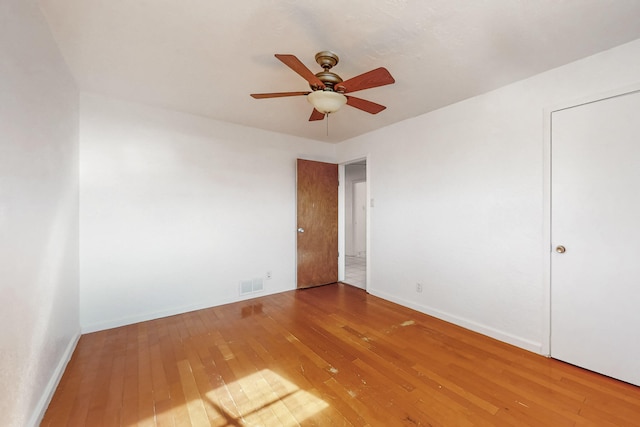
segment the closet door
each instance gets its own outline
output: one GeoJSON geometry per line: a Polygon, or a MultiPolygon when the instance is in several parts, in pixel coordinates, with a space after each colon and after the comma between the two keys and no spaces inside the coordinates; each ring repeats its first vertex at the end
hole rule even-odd
{"type": "Polygon", "coordinates": [[[551,238],[552,244],[551,267],[551,353],[552,357],[640,386],[640,92],[635,92],[552,112],[551,165],[552,205],[551,238]]]}

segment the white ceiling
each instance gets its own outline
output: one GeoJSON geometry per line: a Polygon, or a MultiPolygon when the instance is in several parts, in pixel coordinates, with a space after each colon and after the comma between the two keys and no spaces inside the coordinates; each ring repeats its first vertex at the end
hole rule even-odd
{"type": "Polygon", "coordinates": [[[479,94],[640,37],[640,0],[327,0],[317,1],[283,0],[39,0],[63,54],[81,90],[177,110],[247,126],[324,141],[341,141],[479,94]],[[362,91],[354,95],[388,106],[382,113],[372,115],[347,106],[330,117],[328,137],[325,121],[308,122],[312,108],[303,96],[256,100],[249,93],[309,90],[307,82],[274,57],[274,53],[294,54],[314,72],[322,71],[313,59],[316,52],[330,49],[340,55],[340,63],[332,70],[346,79],[383,65],[396,79],[396,84],[362,91]]]}

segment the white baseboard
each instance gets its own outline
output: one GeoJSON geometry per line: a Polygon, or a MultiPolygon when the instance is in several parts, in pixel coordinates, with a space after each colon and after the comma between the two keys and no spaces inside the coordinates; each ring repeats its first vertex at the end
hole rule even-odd
{"type": "Polygon", "coordinates": [[[366,289],[370,294],[432,316],[495,339],[538,354],[544,354],[542,343],[529,340],[511,334],[470,320],[465,318],[450,314],[434,308],[416,303],[412,301],[402,299],[392,295],[372,289],[366,289]]]}
{"type": "Polygon", "coordinates": [[[83,334],[95,332],[138,323],[176,315],[194,311],[218,306],[252,299],[293,290],[294,289],[280,289],[278,290],[249,294],[242,298],[230,298],[204,302],[196,304],[170,308],[165,310],[161,310],[153,312],[149,312],[132,316],[127,316],[102,322],[98,322],[80,326],[83,334]]]}
{"type": "Polygon", "coordinates": [[[27,425],[33,427],[39,426],[42,420],[61,379],[68,363],[70,361],[81,335],[80,333],[77,333],[70,341],[58,363],[41,395],[41,396],[27,425]]]}

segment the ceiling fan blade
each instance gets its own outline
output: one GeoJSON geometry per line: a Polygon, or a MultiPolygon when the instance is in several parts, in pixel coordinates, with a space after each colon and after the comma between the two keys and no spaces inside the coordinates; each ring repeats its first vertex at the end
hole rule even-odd
{"type": "Polygon", "coordinates": [[[276,59],[277,58],[294,71],[306,80],[313,87],[319,89],[324,89],[325,87],[324,83],[311,71],[295,56],[290,54],[275,54],[276,59]]]}
{"type": "Polygon", "coordinates": [[[395,83],[395,81],[387,69],[383,67],[380,67],[342,82],[335,85],[335,91],[348,93],[395,83]]]}
{"type": "Polygon", "coordinates": [[[351,96],[347,96],[347,104],[353,107],[372,114],[377,114],[387,108],[382,105],[366,100],[358,98],[351,96]]]}
{"type": "Polygon", "coordinates": [[[273,98],[281,97],[296,96],[307,95],[311,92],[307,91],[303,91],[305,92],[299,91],[301,92],[286,92],[272,93],[250,94],[250,96],[256,99],[273,98]]]}
{"type": "Polygon", "coordinates": [[[326,114],[322,113],[314,108],[312,113],[309,119],[309,121],[313,121],[322,120],[324,119],[325,115],[326,114]]]}

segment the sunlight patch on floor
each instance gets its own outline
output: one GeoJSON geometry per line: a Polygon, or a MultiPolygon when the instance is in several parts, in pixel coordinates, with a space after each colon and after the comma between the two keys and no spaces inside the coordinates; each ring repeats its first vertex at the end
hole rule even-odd
{"type": "Polygon", "coordinates": [[[322,410],[328,407],[327,403],[268,369],[264,369],[251,375],[242,378],[228,385],[223,386],[206,394],[207,398],[214,402],[218,400],[218,396],[225,393],[221,389],[229,390],[239,387],[241,391],[239,396],[237,392],[232,394],[239,418],[238,420],[247,425],[272,425],[295,426],[322,410]]]}
{"type": "MultiPolygon", "coordinates": [[[[297,426],[329,406],[326,402],[318,398],[311,393],[300,388],[269,369],[265,369],[232,382],[224,384],[203,394],[199,392],[189,361],[184,360],[179,363],[179,372],[186,403],[172,407],[169,411],[155,413],[153,419],[148,419],[150,426],[170,420],[183,423],[188,420],[193,425],[232,426],[297,426]]],[[[203,380],[200,376],[198,384],[203,380]]]]}

